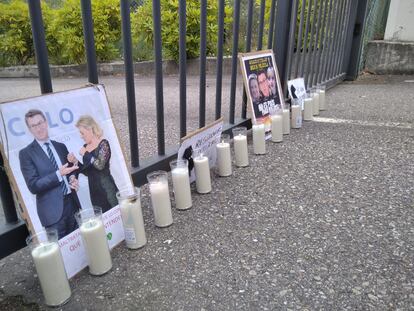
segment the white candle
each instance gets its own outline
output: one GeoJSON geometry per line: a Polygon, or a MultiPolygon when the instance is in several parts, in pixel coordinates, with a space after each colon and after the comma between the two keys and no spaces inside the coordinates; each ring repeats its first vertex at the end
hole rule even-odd
{"type": "Polygon", "coordinates": [[[253,141],[254,153],[257,154],[264,154],[266,153],[265,136],[265,128],[264,124],[256,124],[252,126],[253,136],[253,141]]]}
{"type": "Polygon", "coordinates": [[[166,180],[161,180],[159,181],[150,183],[150,189],[152,206],[153,208],[155,225],[159,227],[165,227],[171,225],[173,222],[172,216],[171,205],[169,194],[168,181],[166,180]]]}
{"type": "Polygon", "coordinates": [[[141,204],[139,196],[135,198],[121,200],[120,205],[121,216],[123,221],[125,236],[125,241],[128,248],[132,249],[136,249],[144,246],[147,242],[144,224],[142,212],[141,204]]]}
{"type": "Polygon", "coordinates": [[[217,155],[217,159],[219,175],[224,177],[225,176],[230,176],[232,173],[231,159],[231,155],[230,144],[227,142],[222,141],[224,142],[221,142],[216,145],[217,155]]]}
{"type": "Polygon", "coordinates": [[[202,194],[211,192],[212,189],[211,186],[210,170],[208,157],[204,156],[198,156],[193,159],[194,163],[196,178],[196,186],[197,192],[202,194]]]}
{"type": "Polygon", "coordinates": [[[84,242],[84,246],[89,260],[89,270],[91,274],[96,275],[101,275],[109,271],[112,267],[112,262],[105,231],[104,226],[101,220],[97,218],[93,218],[82,223],[80,227],[80,231],[84,242]]]}
{"type": "Polygon", "coordinates": [[[245,167],[249,165],[248,154],[247,141],[247,137],[244,135],[241,134],[234,136],[234,140],[235,160],[235,165],[239,167],[245,167]]]}
{"type": "Polygon", "coordinates": [[[313,119],[313,99],[311,98],[305,98],[304,105],[304,120],[307,121],[312,121],[313,119]]]}
{"type": "Polygon", "coordinates": [[[313,115],[319,115],[319,92],[315,92],[314,94],[313,92],[313,115]]]}
{"type": "Polygon", "coordinates": [[[290,113],[289,109],[283,109],[283,134],[285,135],[290,133],[290,113]]]}
{"type": "Polygon", "coordinates": [[[326,105],[325,90],[319,90],[319,106],[320,110],[326,110],[326,105]]]}
{"type": "Polygon", "coordinates": [[[184,210],[190,208],[192,205],[192,201],[188,169],[187,167],[177,167],[172,170],[172,177],[174,193],[175,201],[175,205],[177,209],[184,210]]]}
{"type": "Polygon", "coordinates": [[[40,283],[45,299],[45,303],[50,306],[59,306],[68,300],[71,296],[71,292],[59,247],[58,243],[54,242],[47,242],[41,244],[35,248],[31,252],[34,262],[40,283]]]}
{"type": "Polygon", "coordinates": [[[302,124],[302,119],[301,106],[299,105],[293,105],[292,107],[291,126],[292,128],[296,129],[301,128],[302,124]]]}
{"type": "Polygon", "coordinates": [[[271,138],[273,142],[282,142],[283,140],[283,118],[281,114],[276,114],[271,116],[271,128],[272,138],[271,138]]]}

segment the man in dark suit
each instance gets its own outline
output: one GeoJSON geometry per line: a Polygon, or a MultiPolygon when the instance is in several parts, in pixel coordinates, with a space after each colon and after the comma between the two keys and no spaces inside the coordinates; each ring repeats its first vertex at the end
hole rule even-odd
{"type": "Polygon", "coordinates": [[[29,130],[35,138],[31,143],[19,152],[20,167],[28,188],[30,192],[36,195],[37,212],[41,223],[45,228],[53,228],[58,230],[59,239],[65,236],[77,228],[76,221],[74,217],[75,212],[79,210],[80,204],[76,192],[78,186],[78,182],[74,174],[77,166],[69,166],[67,159],[68,152],[67,148],[64,144],[50,140],[48,133],[48,124],[45,116],[42,111],[33,109],[27,112],[25,116],[25,121],[29,130]]]}

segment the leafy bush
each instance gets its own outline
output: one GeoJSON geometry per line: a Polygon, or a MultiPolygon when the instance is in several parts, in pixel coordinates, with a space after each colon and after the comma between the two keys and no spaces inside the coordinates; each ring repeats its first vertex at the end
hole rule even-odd
{"type": "MultiPolygon", "coordinates": [[[[168,58],[178,60],[179,56],[179,7],[178,0],[161,0],[161,35],[164,55],[168,58]]],[[[131,26],[135,45],[144,43],[149,47],[153,46],[152,0],[146,0],[142,6],[131,16],[131,26]]],[[[200,2],[196,0],[188,0],[186,7],[187,16],[186,41],[186,46],[187,58],[194,58],[199,56],[200,40],[200,2]]],[[[206,44],[207,50],[207,55],[214,55],[216,51],[218,26],[218,2],[214,0],[207,0],[207,40],[206,44]]],[[[225,9],[225,28],[228,28],[232,21],[232,8],[226,4],[225,9]]]]}
{"type": "MultiPolygon", "coordinates": [[[[55,10],[55,15],[48,34],[48,43],[54,47],[50,55],[56,63],[81,63],[85,62],[85,55],[83,31],[81,8],[79,0],[66,0],[60,9],[55,10]]],[[[117,48],[117,44],[120,39],[121,34],[119,1],[115,0],[94,0],[92,3],[92,12],[94,24],[94,34],[96,54],[98,61],[108,61],[119,57],[119,51],[117,48]]]]}
{"type": "Polygon", "coordinates": [[[0,3],[0,53],[2,56],[0,59],[0,64],[21,65],[33,62],[34,50],[28,7],[24,0],[13,0],[8,4],[0,3]]]}

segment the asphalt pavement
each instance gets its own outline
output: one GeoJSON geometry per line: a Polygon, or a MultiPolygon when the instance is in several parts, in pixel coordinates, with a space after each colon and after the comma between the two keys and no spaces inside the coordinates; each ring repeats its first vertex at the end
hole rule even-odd
{"type": "MultiPolygon", "coordinates": [[[[414,208],[414,76],[363,76],[358,81],[341,83],[327,92],[328,109],[312,122],[305,122],[302,129],[292,130],[282,143],[267,143],[267,155],[255,156],[249,143],[250,167],[235,168],[232,177],[220,178],[213,173],[213,191],[202,196],[193,192],[193,207],[186,211],[173,211],[174,224],[169,228],[155,228],[149,204],[148,187],[142,187],[142,203],[148,243],[142,250],[130,251],[122,244],[112,251],[114,266],[110,273],[100,277],[93,277],[85,270],[71,280],[72,296],[64,310],[414,310],[414,228],[413,224],[414,208]]],[[[41,291],[28,250],[24,249],[0,261],[0,309],[17,310],[43,310],[41,291]]],[[[142,156],[154,154],[156,138],[154,128],[155,113],[153,80],[137,78],[137,112],[142,156]]],[[[106,87],[115,125],[122,134],[120,139],[128,148],[124,81],[122,77],[102,78],[106,87]]],[[[167,144],[178,143],[178,77],[169,76],[164,79],[167,144]]],[[[0,101],[39,94],[37,81],[28,79],[0,80],[0,101]]],[[[198,77],[188,78],[189,116],[189,128],[197,127],[198,105],[198,77]]],[[[214,118],[214,77],[207,77],[207,120],[214,118]]],[[[55,79],[54,90],[70,89],[80,86],[85,82],[79,79],[55,79]]],[[[224,102],[228,102],[229,86],[226,81],[223,93],[224,102]]],[[[242,90],[239,86],[237,93],[240,100],[242,90]]],[[[226,104],[222,111],[229,111],[226,104]]]]}

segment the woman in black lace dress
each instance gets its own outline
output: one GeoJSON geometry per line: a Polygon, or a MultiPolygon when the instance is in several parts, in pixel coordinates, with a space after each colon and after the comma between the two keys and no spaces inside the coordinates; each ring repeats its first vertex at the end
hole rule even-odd
{"type": "Polygon", "coordinates": [[[110,168],[109,164],[111,156],[111,150],[108,140],[102,138],[103,134],[102,130],[96,122],[91,116],[81,116],[75,125],[79,130],[81,137],[85,143],[79,152],[82,157],[82,162],[81,164],[71,152],[68,156],[68,161],[74,163],[78,162],[79,172],[83,174],[88,178],[90,198],[93,206],[97,206],[102,208],[102,212],[105,212],[118,204],[116,196],[118,189],[110,172],[110,168]]]}

